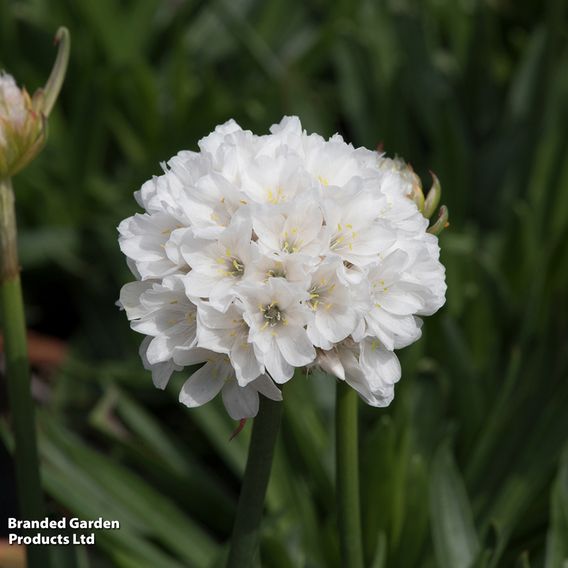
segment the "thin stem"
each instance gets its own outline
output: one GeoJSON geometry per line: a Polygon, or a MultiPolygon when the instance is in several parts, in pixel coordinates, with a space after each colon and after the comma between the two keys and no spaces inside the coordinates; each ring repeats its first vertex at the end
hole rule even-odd
{"type": "Polygon", "coordinates": [[[4,179],[0,178],[0,250],[1,254],[0,259],[0,282],[1,284],[19,277],[19,266],[17,252],[17,233],[14,200],[14,196],[11,179],[4,179]]]}
{"type": "MultiPolygon", "coordinates": [[[[45,512],[41,487],[36,437],[33,401],[31,395],[31,385],[27,350],[26,329],[17,255],[16,226],[12,185],[9,179],[0,180],[0,307],[2,315],[6,375],[11,406],[11,414],[15,444],[15,465],[19,507],[21,519],[40,519],[45,517],[45,512]]],[[[48,548],[37,546],[28,546],[28,567],[33,568],[49,567],[48,548]]]]}
{"type": "Polygon", "coordinates": [[[254,421],[246,468],[238,504],[237,512],[232,536],[227,568],[237,568],[252,567],[258,554],[259,534],[265,496],[271,468],[274,450],[282,414],[282,402],[276,402],[261,396],[259,412],[254,421]]]}
{"type": "Polygon", "coordinates": [[[342,565],[351,568],[363,568],[363,555],[361,525],[359,481],[358,435],[358,399],[356,391],[343,381],[337,381],[336,408],[336,485],[339,529],[342,560],[342,565]]]}

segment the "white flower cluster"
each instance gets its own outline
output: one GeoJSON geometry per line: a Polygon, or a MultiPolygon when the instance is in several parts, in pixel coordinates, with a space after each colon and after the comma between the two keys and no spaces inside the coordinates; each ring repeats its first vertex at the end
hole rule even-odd
{"type": "Polygon", "coordinates": [[[286,117],[266,135],[258,137],[229,120],[199,142],[200,152],[183,151],[169,161],[164,174],[145,183],[135,197],[146,212],[124,220],[119,226],[120,246],[138,280],[125,285],[119,297],[134,330],[146,335],[140,351],[146,367],[151,370],[156,387],[164,388],[172,372],[186,366],[206,362],[184,383],[179,400],[190,407],[205,404],[220,392],[229,415],[236,420],[254,416],[258,411],[259,393],[278,401],[282,396],[277,386],[291,379],[296,368],[317,365],[352,386],[369,405],[388,406],[402,370],[393,350],[409,345],[421,336],[421,316],[432,314],[445,303],[445,271],[439,260],[437,237],[427,233],[428,223],[410,197],[412,182],[405,170],[376,152],[346,144],[339,134],[327,139],[303,131],[298,117],[286,117]]]}

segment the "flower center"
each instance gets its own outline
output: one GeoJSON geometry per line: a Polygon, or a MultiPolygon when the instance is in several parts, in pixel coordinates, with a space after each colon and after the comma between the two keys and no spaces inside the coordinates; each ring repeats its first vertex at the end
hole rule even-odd
{"type": "Polygon", "coordinates": [[[303,245],[303,241],[299,238],[298,229],[297,227],[293,227],[289,232],[287,231],[284,232],[281,237],[281,250],[286,253],[295,253],[299,251],[303,245]]]}
{"type": "Polygon", "coordinates": [[[282,312],[277,304],[273,302],[273,303],[265,305],[260,307],[261,312],[263,313],[263,317],[265,321],[263,328],[270,327],[274,327],[281,324],[285,324],[286,322],[285,314],[282,312]]]}
{"type": "Polygon", "coordinates": [[[317,311],[320,306],[323,305],[327,311],[332,307],[332,303],[328,301],[328,295],[333,292],[336,284],[330,284],[327,279],[323,278],[318,282],[312,285],[308,292],[309,294],[309,298],[307,302],[312,311],[317,311]]]}
{"type": "Polygon", "coordinates": [[[266,279],[271,278],[271,277],[276,278],[280,277],[282,278],[286,278],[286,273],[282,265],[280,264],[279,266],[275,266],[275,267],[266,271],[266,279]]]}
{"type": "Polygon", "coordinates": [[[310,307],[313,311],[316,311],[320,302],[320,294],[321,290],[319,286],[316,284],[309,289],[309,298],[308,303],[310,307]]]}
{"type": "Polygon", "coordinates": [[[347,224],[343,225],[339,223],[337,225],[337,229],[334,235],[331,240],[330,245],[331,250],[334,250],[338,248],[347,246],[349,250],[353,250],[353,243],[358,237],[358,233],[353,230],[353,224],[347,224]]]}
{"type": "Polygon", "coordinates": [[[244,266],[243,262],[239,259],[232,256],[227,262],[227,271],[230,276],[235,277],[241,277],[244,273],[244,266]]]}
{"type": "Polygon", "coordinates": [[[279,186],[274,189],[267,189],[267,195],[266,199],[269,204],[275,205],[280,203],[286,201],[286,196],[282,187],[279,186]]]}

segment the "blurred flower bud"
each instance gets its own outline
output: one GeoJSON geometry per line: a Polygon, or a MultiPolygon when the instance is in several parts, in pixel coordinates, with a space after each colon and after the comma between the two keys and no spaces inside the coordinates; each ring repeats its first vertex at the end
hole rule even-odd
{"type": "MultiPolygon", "coordinates": [[[[438,207],[441,197],[442,190],[440,182],[437,176],[431,171],[432,185],[425,198],[421,181],[419,177],[414,171],[411,165],[399,158],[391,159],[381,157],[379,169],[385,171],[398,173],[408,188],[406,196],[414,202],[417,208],[425,218],[430,220],[438,207]]],[[[438,217],[434,223],[429,227],[427,232],[437,236],[445,229],[449,227],[449,213],[446,206],[442,205],[438,210],[438,217]]]]}
{"type": "Polygon", "coordinates": [[[0,76],[0,177],[10,177],[16,173],[38,153],[45,139],[45,122],[42,116],[34,110],[32,100],[25,89],[20,90],[16,84],[12,76],[2,72],[0,76]]]}
{"type": "Polygon", "coordinates": [[[4,127],[12,124],[17,128],[21,128],[26,120],[30,103],[27,93],[20,91],[12,77],[4,72],[0,72],[0,143],[5,144],[6,136],[5,138],[4,127]]]}
{"type": "Polygon", "coordinates": [[[20,89],[12,76],[4,72],[0,72],[0,179],[11,177],[17,173],[36,157],[42,148],[47,138],[47,119],[57,98],[65,76],[69,55],[69,34],[66,28],[59,28],[55,39],[59,46],[57,57],[49,79],[44,89],[38,89],[32,98],[25,89],[20,89]]]}

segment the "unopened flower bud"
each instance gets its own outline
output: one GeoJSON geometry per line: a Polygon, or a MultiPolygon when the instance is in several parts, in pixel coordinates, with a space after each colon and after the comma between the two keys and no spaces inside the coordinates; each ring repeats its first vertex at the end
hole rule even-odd
{"type": "Polygon", "coordinates": [[[37,155],[44,145],[47,135],[47,119],[58,95],[65,76],[69,54],[69,34],[65,28],[60,28],[56,36],[56,41],[59,45],[59,51],[49,79],[44,89],[38,89],[32,98],[24,88],[20,89],[10,74],[0,71],[0,179],[11,177],[17,173],[31,161],[37,155]]]}
{"type": "Polygon", "coordinates": [[[10,177],[16,173],[35,155],[42,145],[44,136],[44,118],[34,110],[32,100],[25,89],[20,89],[11,75],[1,72],[0,77],[0,177],[10,177]]]}
{"type": "Polygon", "coordinates": [[[17,127],[21,127],[24,123],[27,117],[27,103],[29,99],[17,86],[13,78],[4,72],[0,72],[0,144],[4,145],[6,140],[4,130],[6,125],[13,124],[17,127]]]}
{"type": "Polygon", "coordinates": [[[400,176],[402,181],[409,186],[407,197],[413,201],[420,212],[423,212],[425,200],[421,181],[419,177],[414,171],[411,165],[407,163],[402,159],[397,157],[396,159],[383,158],[380,167],[383,171],[397,172],[400,176]]]}

